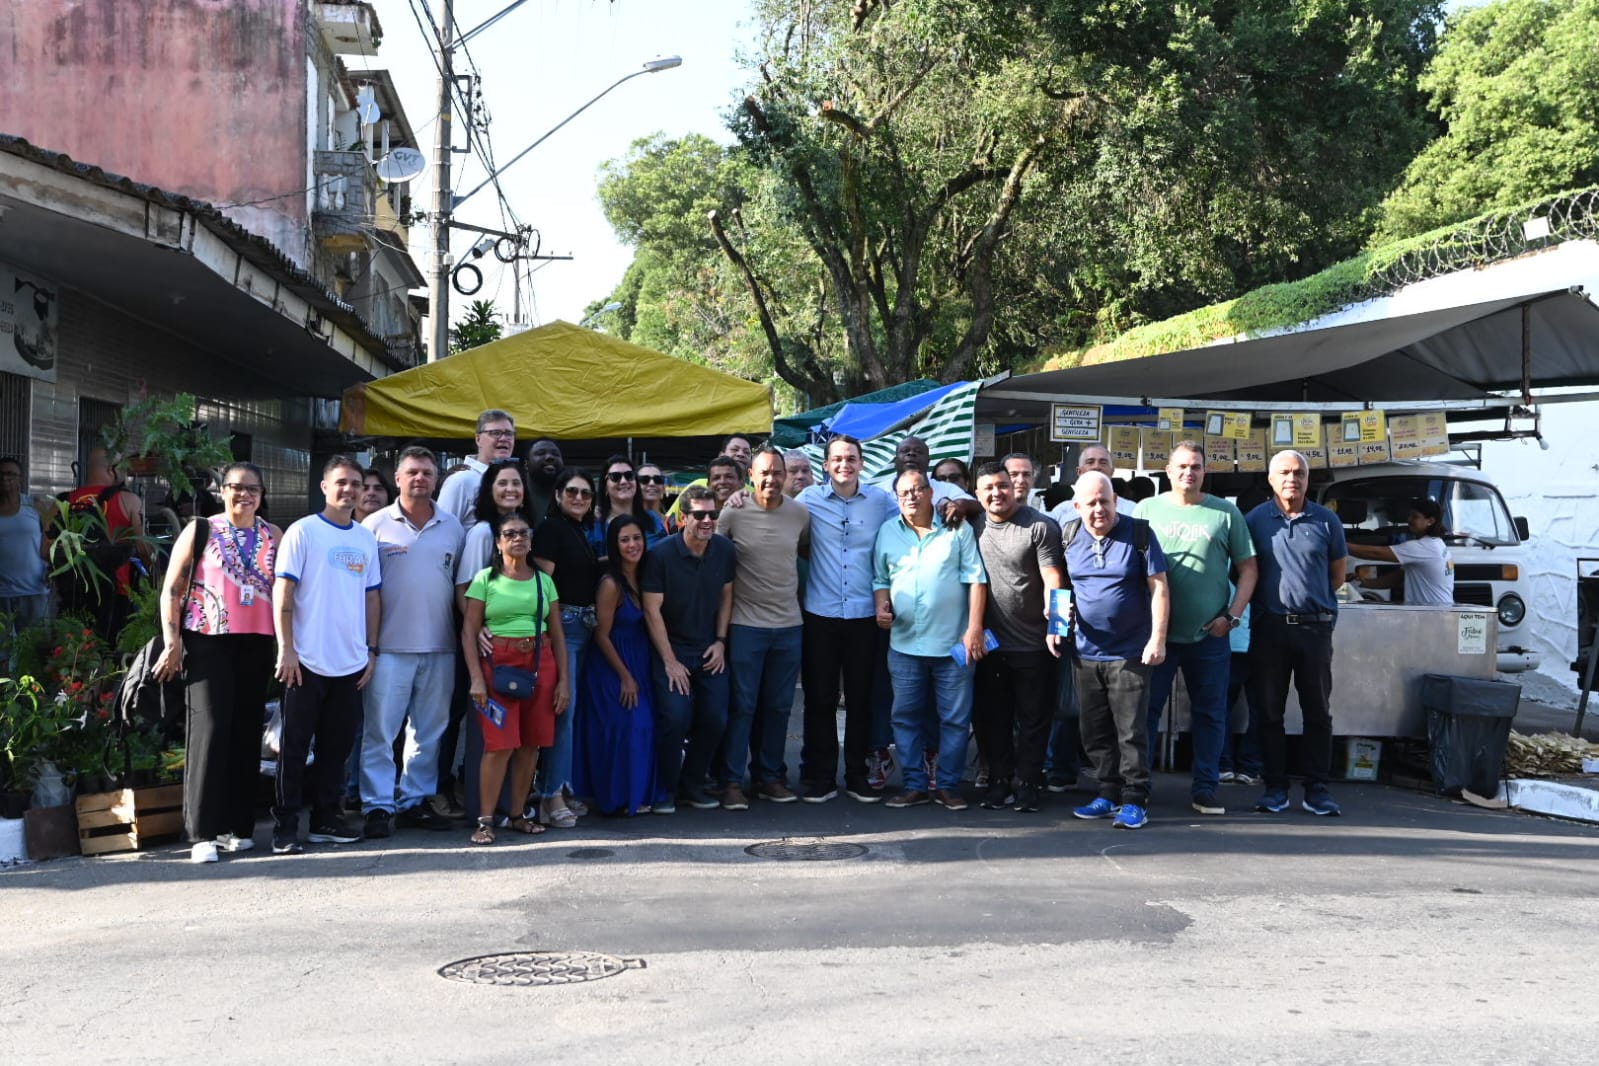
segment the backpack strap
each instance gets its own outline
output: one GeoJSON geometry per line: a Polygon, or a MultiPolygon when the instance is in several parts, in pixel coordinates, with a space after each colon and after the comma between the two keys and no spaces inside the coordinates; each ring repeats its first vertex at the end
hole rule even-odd
{"type": "MultiPolygon", "coordinates": [[[[1148,520],[1129,516],[1132,526],[1132,541],[1142,560],[1146,562],[1150,543],[1150,526],[1148,520]]],[[[1062,551],[1071,544],[1082,527],[1082,520],[1074,517],[1062,527],[1062,551]]]]}

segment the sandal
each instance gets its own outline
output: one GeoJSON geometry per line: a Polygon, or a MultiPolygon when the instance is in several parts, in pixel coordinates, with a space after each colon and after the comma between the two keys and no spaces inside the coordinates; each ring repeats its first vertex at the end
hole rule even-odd
{"type": "Polygon", "coordinates": [[[492,817],[479,817],[477,821],[475,830],[470,837],[470,842],[475,845],[489,845],[495,842],[495,836],[492,817]]]}
{"type": "Polygon", "coordinates": [[[578,819],[574,812],[564,805],[557,808],[552,808],[547,804],[541,804],[537,812],[537,820],[540,825],[566,829],[575,828],[578,819]]]}
{"type": "Polygon", "coordinates": [[[514,831],[527,835],[538,835],[546,832],[545,827],[523,816],[510,818],[507,827],[514,831]]]}

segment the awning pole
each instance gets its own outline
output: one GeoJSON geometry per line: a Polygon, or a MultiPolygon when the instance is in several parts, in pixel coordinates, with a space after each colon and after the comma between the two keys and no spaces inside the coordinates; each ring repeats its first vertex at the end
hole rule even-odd
{"type": "Polygon", "coordinates": [[[1521,382],[1522,404],[1529,407],[1532,403],[1531,381],[1530,310],[1530,303],[1522,303],[1521,308],[1521,361],[1522,377],[1521,382]]]}

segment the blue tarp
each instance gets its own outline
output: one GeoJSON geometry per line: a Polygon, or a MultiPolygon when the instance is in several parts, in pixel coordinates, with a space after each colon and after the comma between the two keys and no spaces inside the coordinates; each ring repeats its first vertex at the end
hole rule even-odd
{"type": "Polygon", "coordinates": [[[854,402],[848,403],[825,423],[826,436],[845,434],[861,440],[869,440],[920,416],[946,396],[967,383],[957,382],[892,403],[880,404],[854,402]]]}

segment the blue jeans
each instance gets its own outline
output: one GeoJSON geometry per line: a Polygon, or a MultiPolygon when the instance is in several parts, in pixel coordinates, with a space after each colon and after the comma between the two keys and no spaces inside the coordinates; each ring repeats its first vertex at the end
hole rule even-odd
{"type": "Polygon", "coordinates": [[[681,790],[697,792],[703,789],[727,727],[730,687],[728,671],[712,674],[705,671],[698,654],[689,654],[687,649],[674,649],[674,653],[689,672],[689,691],[687,695],[671,691],[663,663],[652,657],[651,671],[656,695],[655,713],[657,782],[657,803],[671,801],[681,790]]]}
{"type": "Polygon", "coordinates": [[[556,716],[554,742],[551,747],[540,750],[535,788],[536,794],[543,798],[557,797],[570,783],[573,760],[573,722],[578,702],[577,688],[579,681],[582,656],[589,643],[591,632],[581,617],[581,608],[563,607],[561,614],[567,654],[569,701],[565,711],[556,716]]]}
{"type": "Polygon", "coordinates": [[[718,785],[742,784],[747,754],[751,778],[755,785],[781,781],[787,733],[801,661],[803,626],[765,628],[732,624],[727,649],[731,691],[731,709],[714,773],[718,785]]]}
{"type": "Polygon", "coordinates": [[[925,767],[918,754],[932,748],[938,751],[935,789],[957,789],[965,766],[972,705],[974,669],[958,665],[950,656],[909,656],[890,647],[887,660],[894,690],[892,722],[904,786],[907,791],[928,791],[925,767]]]}
{"type": "Polygon", "coordinates": [[[360,759],[360,790],[363,812],[404,810],[417,806],[436,791],[440,739],[448,723],[454,678],[454,656],[448,651],[432,653],[379,653],[363,696],[363,718],[358,751],[360,759]],[[393,747],[403,730],[405,741],[401,766],[396,768],[393,747]]]}
{"type": "Polygon", "coordinates": [[[1228,727],[1227,689],[1231,660],[1230,638],[1225,635],[1204,637],[1194,643],[1167,643],[1165,660],[1150,672],[1148,734],[1150,762],[1154,762],[1152,753],[1157,750],[1161,712],[1169,701],[1177,670],[1182,671],[1190,703],[1190,731],[1192,743],[1192,773],[1191,794],[1213,793],[1219,784],[1219,762],[1228,727]]]}
{"type": "Polygon", "coordinates": [[[1047,775],[1063,777],[1072,782],[1076,781],[1081,769],[1080,705],[1074,680],[1073,652],[1067,648],[1058,663],[1056,691],[1055,695],[1056,715],[1050,731],[1044,766],[1047,775]]]}

